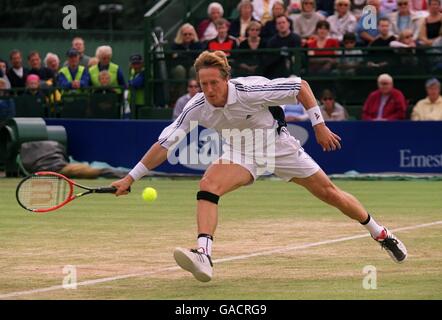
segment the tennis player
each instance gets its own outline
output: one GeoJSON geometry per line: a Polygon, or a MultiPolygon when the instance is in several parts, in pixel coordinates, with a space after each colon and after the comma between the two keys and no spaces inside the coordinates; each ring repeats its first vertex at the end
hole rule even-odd
{"type": "Polygon", "coordinates": [[[220,159],[211,164],[203,176],[199,184],[200,190],[197,194],[197,218],[198,230],[197,245],[195,249],[175,248],[174,257],[179,266],[193,274],[196,279],[203,282],[210,281],[213,275],[212,252],[213,237],[217,226],[219,197],[242,186],[253,183],[257,176],[268,170],[284,180],[298,184],[304,187],[319,199],[337,208],[346,215],[362,224],[376,241],[384,248],[395,262],[403,262],[407,256],[406,247],[387,228],[375,221],[356,198],[335,186],[320,167],[301,147],[299,141],[290,135],[281,116],[275,106],[295,103],[299,101],[306,109],[311,120],[317,141],[325,151],[333,151],[341,148],[339,136],[329,130],[325,124],[313,93],[307,82],[297,77],[268,80],[258,76],[230,79],[230,67],[224,53],[220,51],[211,52],[205,51],[199,55],[194,65],[201,88],[203,92],[197,94],[189,101],[181,114],[171,125],[164,129],[157,142],[153,144],[140,161],[125,178],[112,183],[118,189],[116,195],[127,194],[127,190],[131,184],[165,161],[180,137],[189,132],[193,120],[204,127],[212,128],[222,134],[228,129],[235,133],[248,129],[254,132],[271,131],[275,137],[273,142],[265,135],[266,146],[274,152],[263,161],[261,149],[259,157],[243,149],[245,142],[235,147],[228,141],[220,159]]]}

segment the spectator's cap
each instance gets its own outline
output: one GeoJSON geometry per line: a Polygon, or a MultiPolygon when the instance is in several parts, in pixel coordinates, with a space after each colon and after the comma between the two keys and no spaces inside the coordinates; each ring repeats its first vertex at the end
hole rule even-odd
{"type": "Polygon", "coordinates": [[[430,87],[434,85],[436,85],[440,86],[440,81],[436,78],[432,78],[428,80],[427,80],[425,84],[426,89],[427,88],[430,87]]]}
{"type": "Polygon", "coordinates": [[[74,48],[70,48],[67,52],[66,55],[67,57],[71,57],[80,55],[79,51],[78,50],[74,48]]]}
{"type": "Polygon", "coordinates": [[[137,63],[142,63],[143,61],[143,56],[142,58],[141,54],[132,54],[129,59],[130,63],[134,64],[137,63]]]}
{"type": "Polygon", "coordinates": [[[343,42],[348,41],[356,41],[356,34],[352,32],[348,32],[344,34],[343,38],[343,42]]]}
{"type": "Polygon", "coordinates": [[[27,76],[26,81],[40,81],[40,77],[39,76],[34,74],[31,74],[27,76]]]}
{"type": "Polygon", "coordinates": [[[380,75],[379,76],[377,80],[379,84],[381,82],[386,82],[393,83],[393,79],[389,74],[385,73],[380,75]]]}

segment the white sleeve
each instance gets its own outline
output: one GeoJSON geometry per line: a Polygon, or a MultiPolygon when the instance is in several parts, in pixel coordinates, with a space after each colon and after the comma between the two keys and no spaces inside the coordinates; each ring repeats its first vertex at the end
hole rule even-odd
{"type": "Polygon", "coordinates": [[[246,100],[254,104],[258,104],[266,107],[289,104],[293,104],[297,102],[296,98],[301,87],[301,78],[297,77],[287,78],[279,78],[271,80],[265,78],[259,77],[259,80],[246,83],[235,83],[236,88],[241,95],[244,96],[246,100]]]}
{"type": "Polygon", "coordinates": [[[201,109],[204,105],[205,100],[204,95],[198,94],[187,103],[182,112],[175,121],[163,130],[158,139],[159,144],[167,149],[174,146],[180,142],[187,134],[192,128],[191,123],[193,121],[197,122],[195,124],[196,126],[201,114],[201,109]]]}

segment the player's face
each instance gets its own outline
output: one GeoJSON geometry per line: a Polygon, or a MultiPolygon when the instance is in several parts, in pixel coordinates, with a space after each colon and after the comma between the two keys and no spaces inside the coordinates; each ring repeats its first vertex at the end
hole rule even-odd
{"type": "Polygon", "coordinates": [[[200,86],[206,98],[209,103],[216,107],[224,107],[227,101],[228,87],[227,79],[223,78],[221,74],[219,69],[215,68],[205,68],[199,70],[198,75],[200,83],[200,86]]]}

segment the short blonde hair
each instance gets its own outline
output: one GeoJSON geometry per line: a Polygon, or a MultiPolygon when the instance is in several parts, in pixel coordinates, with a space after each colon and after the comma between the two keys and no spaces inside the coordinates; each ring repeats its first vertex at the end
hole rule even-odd
{"type": "Polygon", "coordinates": [[[197,79],[199,82],[198,73],[201,69],[210,68],[215,68],[219,70],[222,77],[226,79],[230,77],[231,68],[228,62],[226,54],[222,51],[214,51],[212,52],[208,51],[204,51],[199,55],[194,64],[195,72],[196,70],[197,79]]]}
{"type": "Polygon", "coordinates": [[[97,47],[96,52],[96,56],[99,60],[102,55],[110,55],[108,56],[112,57],[112,48],[110,46],[104,45],[105,46],[101,46],[97,47]]]}
{"type": "Polygon", "coordinates": [[[175,38],[174,41],[177,44],[182,44],[183,42],[183,37],[182,35],[183,29],[187,28],[190,29],[194,37],[194,41],[198,43],[199,39],[195,29],[193,25],[189,23],[186,23],[182,25],[178,30],[175,38]]]}

